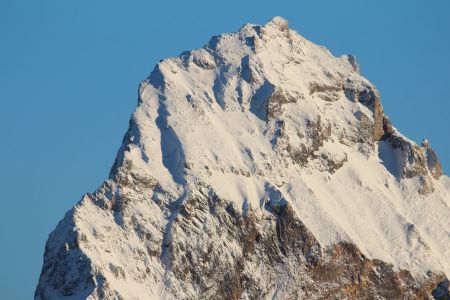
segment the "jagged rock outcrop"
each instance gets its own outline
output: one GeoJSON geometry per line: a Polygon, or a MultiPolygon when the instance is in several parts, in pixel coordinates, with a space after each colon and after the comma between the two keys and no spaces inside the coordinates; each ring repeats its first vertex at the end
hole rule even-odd
{"type": "Polygon", "coordinates": [[[425,155],[427,163],[427,167],[430,173],[435,179],[439,179],[443,174],[442,166],[438,159],[436,152],[431,148],[430,148],[428,140],[424,139],[422,142],[422,145],[421,145],[425,152],[425,155]]]}
{"type": "Polygon", "coordinates": [[[427,140],[423,141],[421,146],[417,145],[394,132],[385,134],[383,138],[393,149],[397,149],[399,153],[398,163],[400,163],[401,169],[399,175],[403,178],[418,178],[419,182],[419,193],[423,195],[427,195],[434,191],[433,182],[431,178],[438,179],[442,176],[442,167],[439,161],[438,161],[436,153],[430,148],[427,140]]]}
{"type": "Polygon", "coordinates": [[[57,226],[47,242],[42,271],[34,299],[391,299],[447,299],[450,270],[450,179],[444,175],[437,156],[426,140],[419,146],[399,133],[384,113],[380,95],[375,86],[361,76],[359,66],[353,56],[346,55],[336,58],[326,48],[313,44],[289,28],[286,20],[276,17],[263,26],[246,24],[237,32],[214,37],[203,47],[160,62],[146,80],[140,84],[138,103],[108,178],[96,192],[86,194],[57,226]]]}

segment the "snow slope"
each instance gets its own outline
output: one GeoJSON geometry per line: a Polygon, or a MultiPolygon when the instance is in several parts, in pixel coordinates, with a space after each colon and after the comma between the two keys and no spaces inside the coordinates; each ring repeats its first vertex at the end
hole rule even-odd
{"type": "MultiPolygon", "coordinates": [[[[121,298],[126,299],[187,298],[204,293],[193,283],[182,283],[176,272],[184,262],[174,254],[182,244],[197,249],[194,258],[225,247],[216,263],[226,269],[242,251],[239,241],[229,238],[216,230],[211,217],[189,219],[189,236],[177,227],[190,200],[198,198],[221,199],[232,206],[236,213],[245,216],[250,212],[258,220],[267,219],[267,207],[290,206],[319,244],[323,253],[342,241],[352,244],[369,260],[380,260],[390,265],[394,271],[407,270],[420,282],[434,274],[450,275],[450,178],[444,175],[434,152],[427,143],[417,145],[399,133],[384,114],[377,89],[359,73],[359,68],[353,56],[334,57],[326,48],[314,44],[289,28],[286,20],[276,17],[263,26],[246,24],[237,32],[214,37],[203,47],[160,62],[139,88],[139,102],[108,180],[94,193],[85,195],[51,235],[47,244],[44,265],[35,299],[121,298]]],[[[266,297],[283,298],[283,287],[270,287],[270,276],[260,272],[259,277],[268,284],[266,297]]],[[[245,288],[238,296],[252,298],[252,292],[245,288]]],[[[254,273],[257,267],[248,262],[248,269],[254,273]]],[[[260,232],[268,229],[261,225],[260,232]]]]}

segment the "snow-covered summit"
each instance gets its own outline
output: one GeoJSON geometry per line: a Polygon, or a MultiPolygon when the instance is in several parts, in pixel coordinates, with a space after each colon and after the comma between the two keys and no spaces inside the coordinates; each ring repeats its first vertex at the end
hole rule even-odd
{"type": "Polygon", "coordinates": [[[63,219],[49,238],[36,299],[120,298],[127,299],[174,298],[276,298],[299,297],[318,298],[334,295],[345,297],[417,297],[430,294],[450,273],[450,179],[444,175],[437,156],[427,141],[420,146],[399,133],[384,114],[378,89],[361,75],[355,58],[350,55],[334,57],[328,49],[310,42],[288,27],[288,21],[276,16],[265,25],[246,24],[237,32],[213,37],[204,47],[161,61],[139,87],[139,101],[108,179],[96,192],[86,195],[63,219]]]}

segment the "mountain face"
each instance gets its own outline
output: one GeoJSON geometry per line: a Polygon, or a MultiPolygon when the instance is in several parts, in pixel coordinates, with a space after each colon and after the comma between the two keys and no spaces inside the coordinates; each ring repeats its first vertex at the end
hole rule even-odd
{"type": "Polygon", "coordinates": [[[313,44],[289,28],[286,20],[276,16],[264,26],[247,24],[237,32],[213,37],[204,47],[161,61],[146,80],[140,84],[138,102],[109,177],[97,191],[86,194],[64,218],[50,235],[45,249],[44,264],[34,299],[345,299],[401,299],[428,298],[449,299],[450,253],[450,178],[444,175],[437,156],[425,139],[420,146],[399,133],[385,114],[376,87],[360,75],[358,64],[353,56],[334,57],[326,48],[313,44]]]}

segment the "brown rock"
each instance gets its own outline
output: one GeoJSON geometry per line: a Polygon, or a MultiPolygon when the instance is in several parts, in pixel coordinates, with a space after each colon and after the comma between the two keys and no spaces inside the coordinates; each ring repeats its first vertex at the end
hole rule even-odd
{"type": "Polygon", "coordinates": [[[422,143],[422,148],[424,148],[426,160],[427,162],[427,166],[430,173],[435,179],[439,179],[443,174],[442,166],[435,151],[429,146],[429,144],[428,140],[424,139],[422,143]]]}

